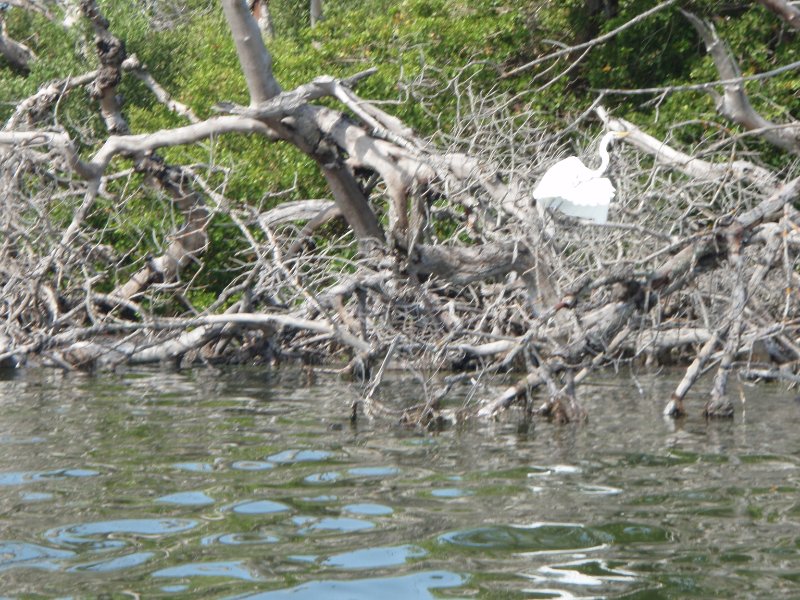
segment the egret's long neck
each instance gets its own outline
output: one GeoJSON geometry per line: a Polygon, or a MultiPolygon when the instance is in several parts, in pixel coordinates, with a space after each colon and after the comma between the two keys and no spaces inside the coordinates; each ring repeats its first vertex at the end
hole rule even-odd
{"type": "Polygon", "coordinates": [[[599,153],[601,160],[601,164],[597,169],[593,170],[593,174],[596,176],[602,175],[608,167],[610,162],[610,156],[608,151],[608,147],[614,137],[613,133],[610,132],[605,134],[601,140],[599,146],[599,153]]]}

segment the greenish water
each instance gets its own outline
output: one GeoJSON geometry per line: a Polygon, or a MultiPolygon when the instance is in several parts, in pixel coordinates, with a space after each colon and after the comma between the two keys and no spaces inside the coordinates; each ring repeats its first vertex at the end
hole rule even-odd
{"type": "MultiPolygon", "coordinates": [[[[311,387],[300,374],[249,370],[197,371],[183,373],[143,372],[92,377],[36,371],[0,376],[0,597],[227,598],[292,599],[553,598],[800,598],[800,407],[782,387],[745,388],[747,413],[738,405],[735,421],[705,424],[699,417],[699,400],[690,405],[694,417],[679,425],[660,418],[661,405],[675,381],[641,378],[641,391],[624,379],[604,381],[582,392],[592,419],[581,426],[526,425],[513,413],[499,422],[466,424],[434,435],[364,419],[352,428],[347,418],[354,393],[345,383],[320,379],[311,387]]],[[[399,380],[392,389],[397,398],[418,393],[414,385],[399,380]]]]}

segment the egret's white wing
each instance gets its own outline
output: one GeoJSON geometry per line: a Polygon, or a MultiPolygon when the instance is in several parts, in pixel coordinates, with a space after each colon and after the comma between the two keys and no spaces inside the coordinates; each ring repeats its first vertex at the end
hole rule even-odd
{"type": "Polygon", "coordinates": [[[565,193],[592,177],[592,171],[585,167],[578,157],[569,157],[558,162],[548,169],[533,191],[534,199],[560,198],[565,193]]]}
{"type": "Polygon", "coordinates": [[[554,200],[552,206],[567,215],[591,220],[601,224],[606,222],[610,202],[616,192],[612,184],[607,178],[595,178],[578,185],[559,202],[554,200]]]}
{"type": "Polygon", "coordinates": [[[575,187],[567,194],[563,197],[576,204],[588,206],[607,206],[611,201],[615,194],[615,189],[609,178],[600,177],[588,180],[575,187]]]}
{"type": "Polygon", "coordinates": [[[555,208],[566,215],[590,219],[598,223],[605,223],[607,219],[608,207],[615,193],[614,187],[607,178],[597,177],[593,171],[584,166],[578,158],[570,157],[555,164],[546,173],[534,190],[533,195],[542,214],[547,207],[555,208]]]}

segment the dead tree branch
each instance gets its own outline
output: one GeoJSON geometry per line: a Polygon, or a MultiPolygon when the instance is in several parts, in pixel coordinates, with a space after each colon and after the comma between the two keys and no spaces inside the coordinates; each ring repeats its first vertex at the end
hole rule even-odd
{"type": "MultiPolygon", "coordinates": [[[[785,124],[776,124],[764,118],[751,104],[741,82],[724,85],[723,95],[714,94],[718,111],[731,120],[751,131],[757,131],[758,135],[778,147],[795,154],[800,154],[800,123],[792,122],[785,124]]],[[[717,34],[713,24],[702,20],[688,11],[681,10],[700,36],[713,60],[721,79],[735,80],[741,77],[741,71],[731,51],[725,43],[717,34]]]]}

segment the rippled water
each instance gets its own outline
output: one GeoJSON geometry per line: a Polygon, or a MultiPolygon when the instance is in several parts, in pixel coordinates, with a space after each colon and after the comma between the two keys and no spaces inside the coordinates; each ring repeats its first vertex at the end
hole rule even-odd
{"type": "MultiPolygon", "coordinates": [[[[696,399],[692,418],[678,426],[659,417],[663,401],[674,382],[654,378],[640,380],[642,392],[625,379],[603,381],[583,392],[592,420],[580,426],[531,425],[513,413],[496,423],[474,423],[433,434],[401,428],[385,421],[348,423],[353,389],[332,379],[309,386],[301,374],[250,370],[198,371],[177,374],[151,371],[94,377],[38,372],[0,375],[0,597],[44,597],[243,598],[344,599],[491,598],[800,598],[800,406],[784,388],[745,388],[747,412],[739,405],[735,421],[705,424],[696,399]]],[[[417,387],[400,380],[393,392],[413,400],[417,387]]]]}

